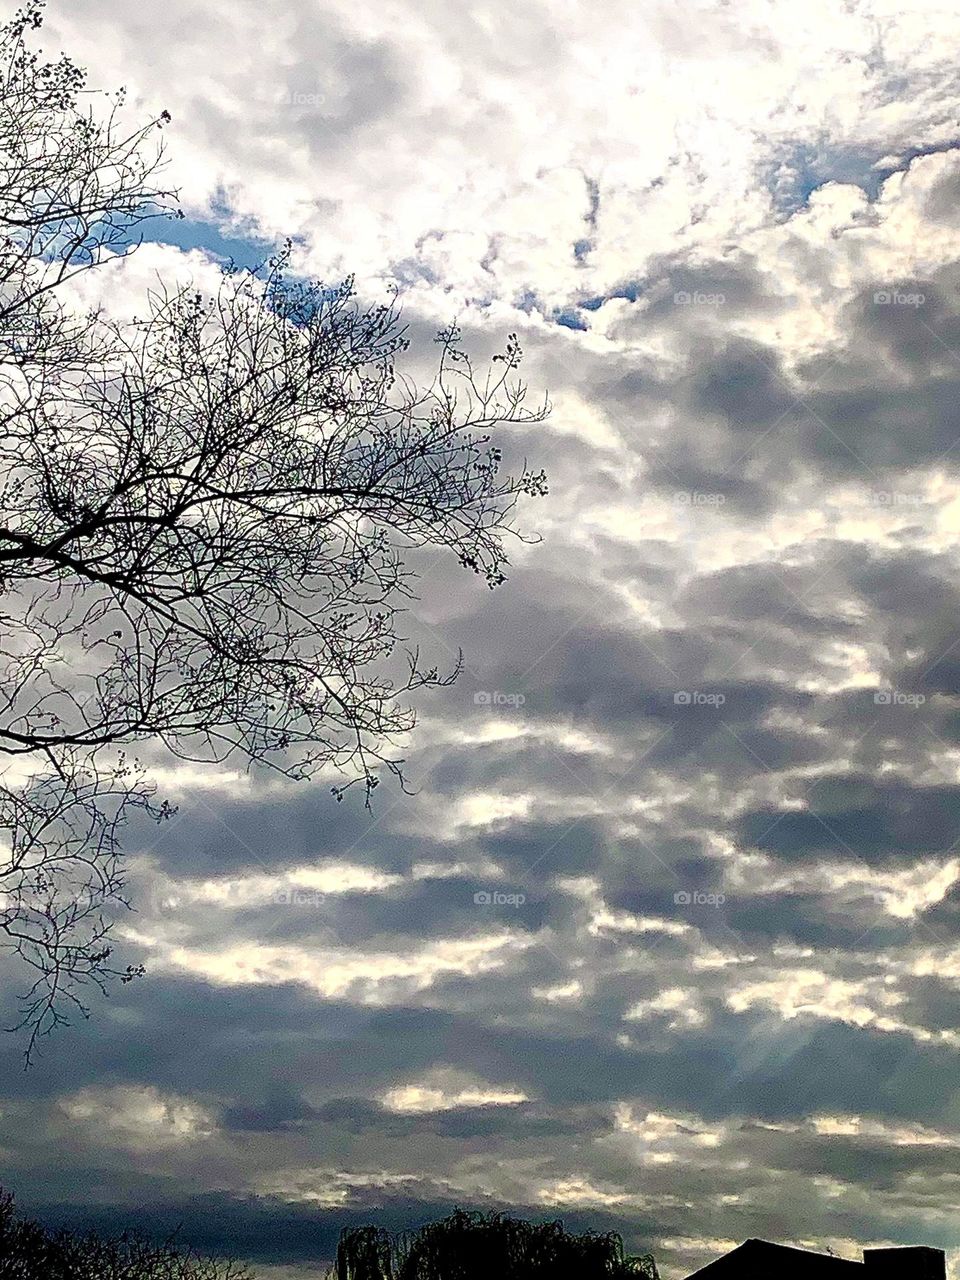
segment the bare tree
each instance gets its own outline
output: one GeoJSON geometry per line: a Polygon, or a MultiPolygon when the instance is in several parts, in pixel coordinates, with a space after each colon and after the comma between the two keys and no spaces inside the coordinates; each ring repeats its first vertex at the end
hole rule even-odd
{"type": "Polygon", "coordinates": [[[137,1232],[111,1236],[96,1232],[50,1231],[37,1222],[17,1216],[11,1193],[0,1189],[0,1280],[254,1280],[250,1269],[236,1262],[209,1257],[179,1243],[175,1235],[158,1243],[137,1232]]]}
{"type": "Polygon", "coordinates": [[[395,301],[361,306],[350,279],[335,288],[290,279],[290,243],[255,272],[226,269],[213,296],[161,283],[147,300],[145,317],[123,324],[101,312],[80,316],[68,304],[71,278],[135,248],[138,224],[171,208],[173,194],[153,186],[161,151],[149,152],[148,128],[124,132],[118,103],[103,120],[84,99],[82,75],[68,59],[43,65],[25,42],[40,23],[40,3],[32,3],[0,33],[0,657],[0,758],[5,758],[0,827],[8,836],[0,929],[38,976],[22,1007],[31,1049],[70,1004],[84,1012],[82,986],[112,975],[105,908],[123,893],[118,833],[132,805],[164,818],[136,764],[115,758],[120,745],[150,741],[183,759],[218,762],[235,753],[293,779],[327,776],[338,799],[357,781],[369,796],[384,770],[403,785],[401,740],[415,722],[407,694],[455,679],[402,650],[399,619],[416,583],[410,552],[427,547],[451,553],[493,587],[503,580],[516,500],[546,492],[545,476],[526,467],[507,475],[491,433],[498,426],[542,421],[548,406],[528,408],[516,372],[522,355],[515,334],[483,375],[474,370],[454,326],[439,334],[438,374],[424,390],[396,372],[396,359],[408,346],[395,301]]]}

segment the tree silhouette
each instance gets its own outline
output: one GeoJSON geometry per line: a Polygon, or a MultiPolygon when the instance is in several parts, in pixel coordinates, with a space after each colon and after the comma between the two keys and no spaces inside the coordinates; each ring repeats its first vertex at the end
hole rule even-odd
{"type": "Polygon", "coordinates": [[[514,334],[486,372],[476,373],[454,326],[440,333],[438,374],[424,389],[397,373],[396,359],[408,346],[395,301],[361,306],[350,279],[334,288],[290,279],[291,244],[253,272],[226,269],[212,295],[159,283],[142,317],[123,324],[101,310],[80,316],[70,302],[74,278],[136,248],[144,220],[174,212],[174,195],[153,183],[163,153],[148,142],[167,114],[131,132],[122,129],[122,94],[103,117],[69,58],[46,64],[27,45],[42,19],[42,0],[33,0],[0,33],[0,692],[0,933],[35,974],[19,1022],[29,1030],[27,1052],[73,1008],[85,1013],[84,987],[139,972],[111,967],[109,907],[124,901],[119,835],[132,810],[168,817],[126,745],[148,742],[187,761],[219,762],[233,754],[297,780],[325,772],[338,799],[358,781],[368,797],[384,771],[404,786],[399,743],[415,721],[407,694],[455,679],[402,650],[398,623],[416,580],[410,553],[425,548],[450,553],[493,587],[503,580],[516,500],[546,492],[543,472],[505,470],[494,427],[539,422],[548,407],[528,408],[516,373],[522,354],[514,334]]]}
{"type": "Polygon", "coordinates": [[[15,1211],[12,1194],[0,1189],[0,1280],[254,1280],[248,1268],[235,1262],[207,1257],[176,1243],[175,1236],[157,1244],[134,1231],[110,1238],[96,1232],[80,1233],[64,1229],[54,1232],[31,1220],[20,1218],[15,1211]]]}
{"type": "Polygon", "coordinates": [[[654,1256],[625,1257],[621,1237],[615,1233],[569,1233],[560,1222],[535,1223],[494,1212],[486,1214],[458,1209],[447,1218],[394,1237],[383,1229],[367,1226],[343,1231],[329,1280],[488,1280],[491,1276],[501,1280],[635,1280],[659,1280],[654,1256]]]}

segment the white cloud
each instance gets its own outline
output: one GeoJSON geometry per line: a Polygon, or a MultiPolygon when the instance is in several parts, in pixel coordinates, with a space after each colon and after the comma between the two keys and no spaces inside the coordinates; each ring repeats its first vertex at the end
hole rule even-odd
{"type": "Polygon", "coordinates": [[[192,1142],[211,1136],[216,1125],[208,1109],[192,1099],[161,1091],[153,1086],[118,1085],[111,1087],[88,1087],[60,1100],[59,1109],[83,1135],[85,1141],[98,1145],[117,1145],[136,1150],[160,1149],[192,1142]]]}
{"type": "Polygon", "coordinates": [[[430,988],[440,977],[456,974],[474,978],[503,968],[532,944],[529,939],[505,929],[473,937],[444,939],[425,944],[418,950],[401,954],[390,951],[365,952],[358,948],[307,947],[244,943],[216,950],[166,944],[156,937],[142,937],[143,944],[151,949],[151,967],[157,971],[175,971],[203,978],[216,985],[278,985],[292,982],[314,990],[326,999],[348,997],[362,1004],[400,1003],[407,997],[430,988]]]}
{"type": "Polygon", "coordinates": [[[399,1084],[383,1093],[381,1101],[388,1110],[406,1114],[416,1114],[446,1111],[467,1107],[510,1106],[529,1101],[527,1094],[520,1089],[495,1086],[463,1072],[437,1067],[420,1079],[399,1084]]]}

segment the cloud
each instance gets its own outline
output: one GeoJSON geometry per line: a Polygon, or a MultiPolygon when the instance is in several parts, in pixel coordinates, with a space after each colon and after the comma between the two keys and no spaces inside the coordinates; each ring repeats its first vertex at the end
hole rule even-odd
{"type": "Polygon", "coordinates": [[[304,16],[242,3],[195,13],[173,0],[162,19],[97,0],[78,22],[65,8],[51,15],[51,34],[107,83],[126,78],[133,102],[171,108],[170,159],[192,217],[180,244],[148,244],[84,286],[130,314],[159,269],[215,284],[217,254],[296,235],[298,265],[331,279],[354,268],[365,296],[399,279],[415,376],[430,373],[433,331],[458,314],[468,348],[484,357],[516,330],[533,388],[550,387],[554,417],[506,444],[548,468],[551,496],[521,517],[544,541],[515,547],[510,580],[491,596],[449,562],[425,563],[409,639],[443,664],[465,650],[462,680],[423,699],[408,756],[414,795],[378,792],[375,810],[236,770],[191,769],[150,757],[181,813],[163,828],[130,827],[135,914],[119,917],[119,948],[151,971],[61,1040],[31,1077],[3,1071],[0,1148],[24,1201],[56,1220],[121,1223],[140,1204],[156,1229],[183,1220],[185,1237],[264,1261],[279,1280],[330,1258],[341,1226],[363,1220],[408,1227],[463,1202],[622,1231],[677,1278],[749,1234],[833,1247],[850,1257],[869,1242],[956,1244],[954,1063],[960,1027],[957,564],[960,323],[955,13],[917,0],[906,9],[770,6],[506,10],[482,4],[455,16],[435,5],[361,10],[333,1],[304,16]]]}
{"type": "Polygon", "coordinates": [[[457,1072],[451,1072],[441,1068],[434,1070],[426,1077],[416,1081],[401,1084],[389,1090],[382,1098],[382,1103],[388,1110],[413,1114],[440,1112],[467,1107],[510,1106],[528,1101],[527,1095],[520,1090],[497,1087],[457,1072]]]}

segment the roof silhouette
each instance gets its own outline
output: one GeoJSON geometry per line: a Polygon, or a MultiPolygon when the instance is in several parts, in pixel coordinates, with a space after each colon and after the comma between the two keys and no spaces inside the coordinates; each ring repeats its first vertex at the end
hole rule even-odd
{"type": "Polygon", "coordinates": [[[862,1262],[754,1238],[750,1238],[726,1254],[694,1272],[687,1280],[946,1280],[945,1254],[942,1249],[926,1246],[873,1247],[864,1249],[862,1262]]]}
{"type": "Polygon", "coordinates": [[[840,1258],[806,1249],[778,1244],[751,1237],[729,1252],[693,1273],[690,1280],[737,1280],[806,1280],[864,1280],[864,1267],[861,1262],[840,1258]]]}

